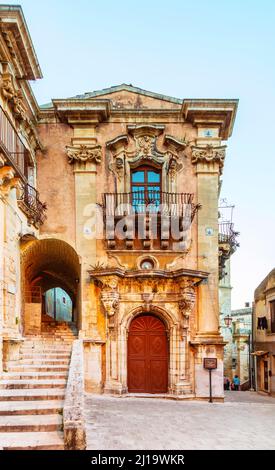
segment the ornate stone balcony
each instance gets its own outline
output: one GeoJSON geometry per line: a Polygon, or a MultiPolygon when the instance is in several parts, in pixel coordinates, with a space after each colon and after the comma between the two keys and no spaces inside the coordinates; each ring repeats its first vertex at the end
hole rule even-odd
{"type": "Polygon", "coordinates": [[[200,205],[193,203],[193,194],[187,193],[171,193],[152,190],[123,193],[105,193],[103,196],[104,220],[105,224],[105,234],[108,248],[120,250],[125,249],[131,250],[156,249],[173,249],[176,242],[178,251],[184,251],[188,249],[191,239],[190,231],[192,222],[200,205]]]}
{"type": "Polygon", "coordinates": [[[236,239],[239,234],[238,232],[234,231],[234,224],[230,222],[224,222],[219,224],[219,278],[222,279],[225,275],[225,263],[236,250],[239,245],[236,239]]]}

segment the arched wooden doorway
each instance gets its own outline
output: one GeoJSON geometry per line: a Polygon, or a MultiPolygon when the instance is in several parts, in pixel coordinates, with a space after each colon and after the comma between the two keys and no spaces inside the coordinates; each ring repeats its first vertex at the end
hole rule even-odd
{"type": "Polygon", "coordinates": [[[168,344],[165,326],[161,320],[155,316],[151,315],[141,315],[131,322],[128,339],[128,391],[135,393],[166,393],[168,386],[168,344]]]}

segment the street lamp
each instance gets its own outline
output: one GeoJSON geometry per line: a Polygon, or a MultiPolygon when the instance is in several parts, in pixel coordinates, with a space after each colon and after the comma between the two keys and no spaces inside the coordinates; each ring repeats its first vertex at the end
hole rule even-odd
{"type": "Polygon", "coordinates": [[[228,316],[224,317],[224,322],[226,327],[230,327],[232,323],[232,317],[229,316],[231,315],[226,315],[228,316]]]}

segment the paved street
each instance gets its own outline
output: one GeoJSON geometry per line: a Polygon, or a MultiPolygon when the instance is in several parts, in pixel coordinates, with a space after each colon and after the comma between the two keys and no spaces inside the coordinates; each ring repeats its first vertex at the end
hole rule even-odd
{"type": "Polygon", "coordinates": [[[153,398],[137,398],[133,397],[121,398],[88,394],[86,400],[86,416],[88,449],[113,450],[183,449],[202,449],[275,449],[275,398],[259,395],[254,392],[227,392],[225,403],[213,403],[194,401],[178,401],[153,398]]]}

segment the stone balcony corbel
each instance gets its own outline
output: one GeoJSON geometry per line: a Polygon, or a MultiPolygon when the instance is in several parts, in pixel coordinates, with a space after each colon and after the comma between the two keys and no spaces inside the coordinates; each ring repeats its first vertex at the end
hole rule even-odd
{"type": "Polygon", "coordinates": [[[1,195],[5,197],[9,195],[11,189],[16,188],[20,182],[20,178],[15,177],[15,171],[12,167],[8,166],[2,166],[2,168],[0,168],[0,191],[1,195]]]}

